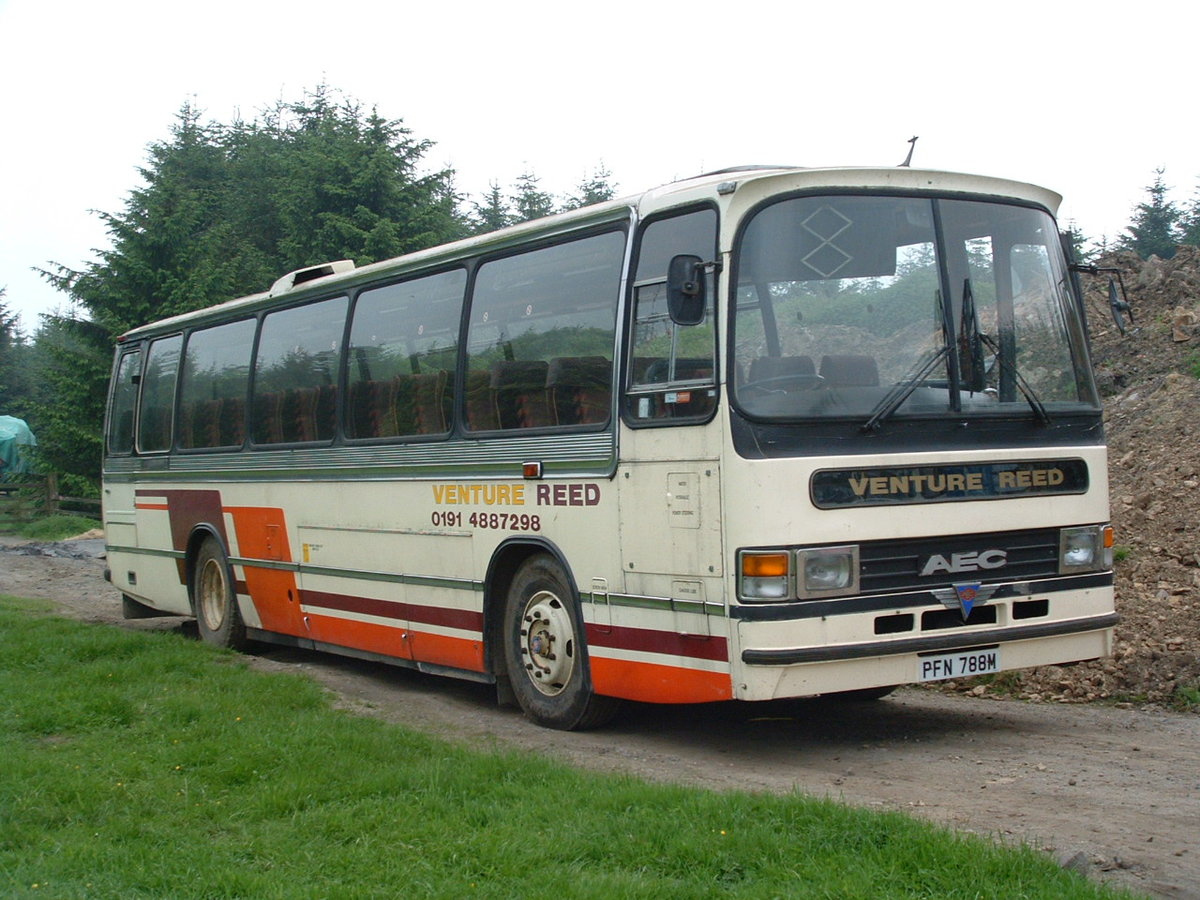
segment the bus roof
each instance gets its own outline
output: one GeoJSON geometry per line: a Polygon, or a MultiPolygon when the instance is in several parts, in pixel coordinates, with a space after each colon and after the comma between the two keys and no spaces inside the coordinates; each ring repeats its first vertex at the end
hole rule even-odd
{"type": "Polygon", "coordinates": [[[866,167],[815,168],[752,165],[727,168],[671,182],[643,192],[516,225],[394,258],[357,267],[345,260],[308,267],[283,276],[268,290],[140,326],[122,335],[118,341],[179,329],[208,320],[219,320],[252,313],[280,298],[301,298],[319,292],[325,294],[340,287],[346,290],[385,274],[400,274],[519,244],[534,236],[550,237],[587,226],[626,219],[738,192],[753,183],[760,192],[771,190],[810,190],[824,188],[956,193],[1016,199],[1040,205],[1054,214],[1062,198],[1057,193],[1031,184],[987,176],[903,167],[878,168],[866,167]],[[779,181],[778,188],[766,182],[779,181]]]}

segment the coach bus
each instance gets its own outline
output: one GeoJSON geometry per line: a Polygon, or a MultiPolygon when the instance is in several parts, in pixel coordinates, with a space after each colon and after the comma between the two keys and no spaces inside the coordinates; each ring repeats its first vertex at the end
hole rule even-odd
{"type": "Polygon", "coordinates": [[[544,726],[567,729],[600,725],[623,699],[676,704],[826,695],[881,696],[897,685],[1095,658],[1110,653],[1115,617],[1106,452],[1081,298],[1054,217],[1060,197],[1042,188],[1006,180],[923,170],[745,167],[710,174],[373,265],[334,262],[286,274],[266,292],[137,328],[118,339],[106,423],[104,506],[109,572],[129,615],[193,615],[204,640],[228,647],[258,640],[342,653],[495,684],[498,696],[544,726]]]}

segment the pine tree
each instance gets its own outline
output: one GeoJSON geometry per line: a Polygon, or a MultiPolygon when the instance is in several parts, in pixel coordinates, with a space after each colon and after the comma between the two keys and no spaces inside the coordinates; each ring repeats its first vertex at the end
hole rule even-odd
{"type": "Polygon", "coordinates": [[[1091,255],[1091,251],[1086,246],[1087,239],[1079,228],[1075,220],[1070,220],[1064,233],[1074,262],[1081,263],[1087,262],[1091,255]]]}
{"type": "Polygon", "coordinates": [[[40,440],[63,451],[59,465],[67,472],[92,476],[97,472],[108,360],[114,336],[140,324],[267,289],[276,278],[290,270],[338,259],[351,259],[360,265],[443,243],[466,234],[450,170],[421,171],[431,142],[415,138],[399,119],[390,120],[323,85],[292,103],[280,102],[252,122],[208,123],[193,103],[183,105],[167,139],[152,145],[141,173],[144,184],[130,192],[120,213],[101,213],[112,245],[79,271],[55,263],[43,275],[87,313],[91,324],[66,318],[56,322],[41,357],[49,369],[43,381],[55,383],[58,399],[41,407],[40,440]],[[70,363],[72,352],[81,355],[78,366],[70,363]]]}
{"type": "Polygon", "coordinates": [[[530,171],[526,171],[517,180],[512,198],[513,216],[514,222],[523,222],[548,216],[555,212],[553,197],[539,189],[540,179],[530,171]]]}
{"type": "Polygon", "coordinates": [[[1179,227],[1182,213],[1166,196],[1168,189],[1163,180],[1164,169],[1155,170],[1155,182],[1146,188],[1148,200],[1136,206],[1132,222],[1126,229],[1129,234],[1119,238],[1118,249],[1134,251],[1145,260],[1153,254],[1163,259],[1173,258],[1180,239],[1179,227]]]}
{"type": "Polygon", "coordinates": [[[1182,214],[1180,226],[1180,243],[1195,246],[1200,246],[1200,188],[1193,197],[1190,205],[1182,214]]]}
{"type": "Polygon", "coordinates": [[[0,415],[25,416],[28,403],[28,374],[25,359],[28,349],[21,330],[19,315],[10,311],[5,300],[6,288],[0,288],[0,415]]]}
{"type": "Polygon", "coordinates": [[[471,229],[473,234],[481,234],[498,230],[513,223],[513,217],[507,202],[498,183],[492,180],[483,203],[474,202],[471,220],[471,229]]]}
{"type": "Polygon", "coordinates": [[[589,176],[585,176],[578,185],[575,194],[567,197],[563,206],[563,210],[570,210],[606,201],[612,199],[616,196],[616,185],[611,181],[612,173],[602,164],[589,176]]]}

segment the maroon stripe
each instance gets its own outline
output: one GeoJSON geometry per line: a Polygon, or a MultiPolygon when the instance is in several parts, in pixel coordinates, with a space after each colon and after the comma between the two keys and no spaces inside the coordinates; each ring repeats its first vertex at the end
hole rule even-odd
{"type": "Polygon", "coordinates": [[[482,632],[483,616],[480,612],[393,602],[378,599],[306,590],[301,592],[303,602],[306,606],[344,611],[405,622],[434,625],[478,632],[482,632]]]}
{"type": "Polygon", "coordinates": [[[587,624],[587,635],[589,646],[665,654],[698,659],[728,661],[727,639],[723,637],[690,637],[673,632],[625,627],[614,627],[605,632],[594,624],[587,624]]]}

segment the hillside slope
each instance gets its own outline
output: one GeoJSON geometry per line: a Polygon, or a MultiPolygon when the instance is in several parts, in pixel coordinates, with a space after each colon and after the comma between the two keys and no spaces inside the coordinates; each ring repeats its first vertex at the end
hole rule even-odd
{"type": "MultiPolygon", "coordinates": [[[[1181,705],[1200,710],[1200,423],[1200,248],[1182,246],[1174,259],[1144,261],[1133,254],[1116,254],[1099,263],[1121,268],[1135,318],[1134,327],[1121,336],[1109,316],[1106,279],[1083,277],[1090,321],[1094,361],[1106,408],[1105,419],[1109,445],[1112,513],[1119,559],[1116,565],[1117,608],[1122,617],[1112,658],[1068,667],[1047,667],[1002,680],[987,690],[1013,691],[1028,699],[1079,701],[1101,699],[1181,705]]],[[[984,693],[980,685],[959,685],[959,689],[984,693]]]]}

